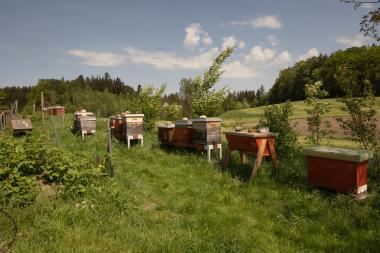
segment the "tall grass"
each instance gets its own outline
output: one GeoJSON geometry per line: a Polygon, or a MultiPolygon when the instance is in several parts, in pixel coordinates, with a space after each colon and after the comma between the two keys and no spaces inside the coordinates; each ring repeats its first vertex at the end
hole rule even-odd
{"type": "MultiPolygon", "coordinates": [[[[270,161],[266,161],[253,183],[244,182],[244,178],[251,170],[252,163],[243,166],[237,165],[238,157],[233,156],[230,172],[221,172],[218,162],[208,163],[205,154],[180,150],[166,150],[158,147],[155,135],[145,135],[145,144],[142,149],[138,144],[128,150],[125,144],[114,142],[114,154],[116,173],[115,178],[105,178],[101,182],[104,186],[101,191],[95,189],[85,193],[83,197],[71,199],[64,199],[57,195],[41,195],[35,204],[24,208],[10,208],[6,209],[16,218],[18,226],[18,236],[13,252],[376,252],[380,246],[380,216],[375,193],[363,202],[356,202],[352,197],[311,188],[306,183],[306,169],[302,163],[302,156],[297,164],[284,164],[278,180],[272,177],[270,161]],[[290,177],[298,179],[289,182],[290,177]],[[293,166],[298,166],[296,170],[292,170],[293,166]]],[[[106,143],[105,120],[99,120],[97,133],[82,140],[77,136],[71,134],[68,128],[70,123],[67,116],[65,125],[58,126],[58,133],[62,149],[70,150],[80,159],[82,154],[103,158],[105,154],[106,143]]],[[[50,137],[49,141],[52,145],[55,141],[50,137]]]]}

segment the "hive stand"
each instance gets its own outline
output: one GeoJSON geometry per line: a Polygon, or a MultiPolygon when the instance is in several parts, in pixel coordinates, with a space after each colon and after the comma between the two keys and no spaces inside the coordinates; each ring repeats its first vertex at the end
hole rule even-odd
{"type": "Polygon", "coordinates": [[[210,163],[211,160],[211,150],[219,150],[219,160],[223,159],[222,158],[222,144],[215,144],[213,145],[205,145],[204,148],[207,152],[207,158],[210,163]]]}
{"type": "Polygon", "coordinates": [[[278,133],[270,133],[272,132],[264,133],[236,132],[230,131],[232,132],[225,132],[226,137],[228,144],[225,155],[223,163],[223,167],[227,168],[230,160],[231,152],[234,151],[238,151],[240,154],[241,163],[245,163],[245,154],[248,153],[255,155],[256,159],[252,169],[252,173],[250,178],[251,182],[255,176],[256,177],[258,170],[261,166],[262,158],[268,156],[272,158],[272,163],[275,173],[278,167],[278,162],[276,153],[275,148],[275,141],[278,133]]]}
{"type": "Polygon", "coordinates": [[[143,139],[143,135],[141,134],[137,134],[139,135],[128,135],[127,138],[127,145],[128,149],[130,148],[130,144],[131,140],[140,140],[141,147],[143,147],[143,143],[144,143],[143,139]]]}

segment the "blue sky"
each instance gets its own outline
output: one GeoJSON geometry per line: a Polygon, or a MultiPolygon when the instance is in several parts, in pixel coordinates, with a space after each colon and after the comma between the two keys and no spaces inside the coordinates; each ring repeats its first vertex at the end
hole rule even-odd
{"type": "Polygon", "coordinates": [[[76,1],[40,0],[0,0],[0,86],[13,85],[35,85],[40,78],[59,78],[72,79],[81,74],[86,76],[99,75],[108,72],[114,77],[118,76],[129,85],[135,87],[139,84],[152,84],[157,87],[162,83],[166,83],[168,92],[178,91],[180,78],[189,77],[193,78],[204,72],[218,53],[226,46],[236,45],[236,50],[224,65],[225,72],[217,87],[228,85],[232,90],[257,89],[262,83],[266,89],[271,87],[280,70],[288,66],[292,66],[298,60],[321,53],[328,54],[339,49],[374,43],[374,41],[359,34],[360,17],[375,6],[367,5],[355,10],[351,5],[342,3],[338,0],[303,0],[261,1],[251,0],[217,1],[199,0],[114,1],[80,0],[76,1]]]}

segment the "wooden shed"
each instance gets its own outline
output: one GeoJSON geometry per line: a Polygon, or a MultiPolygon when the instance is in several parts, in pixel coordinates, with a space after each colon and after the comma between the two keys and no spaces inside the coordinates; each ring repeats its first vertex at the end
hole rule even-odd
{"type": "Polygon", "coordinates": [[[200,117],[202,118],[197,118],[192,120],[192,139],[194,144],[212,145],[221,143],[221,119],[219,118],[214,118],[200,117]]]}
{"type": "Polygon", "coordinates": [[[32,128],[32,123],[30,119],[15,119],[11,120],[12,131],[13,135],[24,134],[27,132],[28,132],[32,131],[33,127],[32,128]]]}
{"type": "Polygon", "coordinates": [[[94,134],[96,131],[96,117],[94,117],[92,112],[87,112],[86,110],[82,110],[74,113],[74,121],[72,129],[76,132],[80,132],[83,139],[85,134],[94,134]]]}

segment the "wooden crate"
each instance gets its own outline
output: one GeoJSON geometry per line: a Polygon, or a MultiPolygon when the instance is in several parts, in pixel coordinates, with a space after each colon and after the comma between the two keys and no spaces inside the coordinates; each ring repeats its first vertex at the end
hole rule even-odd
{"type": "Polygon", "coordinates": [[[33,127],[32,128],[32,123],[30,119],[15,119],[11,120],[12,131],[13,135],[22,134],[32,131],[33,127]]]}
{"type": "Polygon", "coordinates": [[[303,152],[307,156],[308,176],[308,180],[310,184],[315,186],[333,190],[344,193],[348,193],[359,194],[367,191],[367,183],[368,179],[367,175],[368,169],[368,153],[363,150],[354,150],[319,146],[317,147],[309,147],[304,149],[303,152]]]}
{"type": "Polygon", "coordinates": [[[60,106],[56,105],[58,106],[48,107],[46,108],[48,113],[51,115],[57,116],[60,115],[64,115],[65,113],[65,108],[66,107],[60,106]]]}
{"type": "Polygon", "coordinates": [[[198,118],[192,120],[193,124],[192,129],[192,140],[194,144],[202,144],[207,145],[220,144],[221,142],[221,119],[219,118],[198,118]]]}
{"type": "Polygon", "coordinates": [[[177,147],[188,147],[192,145],[192,121],[185,118],[181,120],[177,120],[175,123],[175,127],[173,137],[173,141],[177,147]]]}
{"type": "Polygon", "coordinates": [[[123,130],[122,137],[126,136],[143,135],[144,131],[144,124],[143,117],[144,119],[144,114],[137,114],[123,113],[121,117],[122,117],[122,132],[123,130]]]}
{"type": "Polygon", "coordinates": [[[161,144],[168,145],[174,144],[173,143],[173,138],[175,126],[174,124],[169,124],[167,125],[159,125],[158,128],[158,138],[161,144]]]}
{"type": "Polygon", "coordinates": [[[84,135],[85,134],[94,134],[96,131],[96,117],[94,117],[92,112],[87,112],[86,110],[82,110],[74,113],[74,121],[72,129],[76,132],[80,132],[82,136],[83,139],[84,135]]]}
{"type": "Polygon", "coordinates": [[[112,136],[116,138],[121,139],[123,134],[123,126],[122,117],[119,115],[115,116],[111,116],[110,118],[110,122],[111,132],[112,136]]]}

